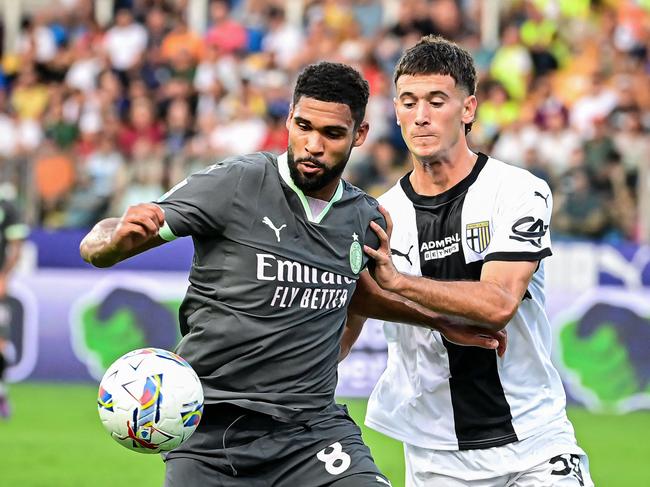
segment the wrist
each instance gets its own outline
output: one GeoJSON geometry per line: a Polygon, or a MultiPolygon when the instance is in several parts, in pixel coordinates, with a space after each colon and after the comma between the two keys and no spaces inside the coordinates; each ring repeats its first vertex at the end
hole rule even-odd
{"type": "Polygon", "coordinates": [[[394,278],[390,282],[386,290],[397,294],[401,294],[406,291],[408,282],[407,277],[401,273],[397,272],[394,278]]]}

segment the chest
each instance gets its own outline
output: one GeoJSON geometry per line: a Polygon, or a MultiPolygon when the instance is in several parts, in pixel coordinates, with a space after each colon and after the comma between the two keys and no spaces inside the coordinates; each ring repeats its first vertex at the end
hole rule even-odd
{"type": "Polygon", "coordinates": [[[395,265],[400,271],[413,275],[420,275],[437,279],[479,279],[483,258],[486,254],[494,232],[494,205],[489,198],[481,198],[472,193],[467,193],[445,204],[433,206],[415,205],[406,199],[399,204],[387,205],[393,217],[394,226],[391,238],[391,249],[395,265]]]}

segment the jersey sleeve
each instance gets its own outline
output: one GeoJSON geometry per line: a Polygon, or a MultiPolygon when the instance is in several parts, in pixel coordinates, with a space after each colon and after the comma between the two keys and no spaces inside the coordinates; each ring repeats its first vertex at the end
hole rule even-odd
{"type": "Polygon", "coordinates": [[[4,236],[8,241],[17,240],[22,240],[26,239],[29,233],[29,227],[21,221],[18,209],[12,204],[6,204],[4,207],[5,216],[4,221],[4,236]]]}
{"type": "Polygon", "coordinates": [[[516,183],[517,189],[501,199],[492,221],[494,228],[484,261],[538,261],[552,254],[549,228],[553,204],[551,190],[543,180],[531,177],[516,183]]]}
{"type": "Polygon", "coordinates": [[[159,234],[164,240],[170,241],[178,237],[194,235],[219,234],[223,232],[231,212],[233,198],[236,192],[241,176],[242,164],[224,162],[210,167],[190,176],[176,185],[156,202],[163,209],[165,216],[165,222],[159,234]]]}
{"type": "Polygon", "coordinates": [[[374,230],[370,226],[370,220],[373,221],[379,225],[386,232],[387,225],[386,220],[377,208],[378,204],[375,204],[374,207],[366,232],[364,239],[364,244],[376,250],[379,246],[379,239],[374,230]]]}

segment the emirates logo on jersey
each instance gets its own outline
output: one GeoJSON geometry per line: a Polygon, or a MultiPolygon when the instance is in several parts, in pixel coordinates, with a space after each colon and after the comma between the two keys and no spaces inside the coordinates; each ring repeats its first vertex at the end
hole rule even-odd
{"type": "Polygon", "coordinates": [[[466,225],[466,241],[469,248],[477,253],[482,253],[488,247],[490,240],[490,236],[489,221],[483,221],[481,222],[473,223],[466,225]]]}

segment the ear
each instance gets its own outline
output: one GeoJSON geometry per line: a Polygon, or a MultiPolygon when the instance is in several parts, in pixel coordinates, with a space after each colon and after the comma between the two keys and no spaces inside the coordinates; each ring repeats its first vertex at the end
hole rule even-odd
{"type": "Polygon", "coordinates": [[[367,121],[363,121],[358,128],[355,133],[353,147],[361,146],[364,142],[367,136],[369,129],[369,125],[367,121]]]}
{"type": "Polygon", "coordinates": [[[293,119],[294,107],[292,103],[290,106],[289,114],[288,112],[287,118],[285,123],[285,127],[286,127],[288,131],[290,128],[292,117],[293,119]]]}
{"type": "Polygon", "coordinates": [[[463,106],[463,112],[461,120],[463,124],[467,124],[472,122],[475,120],[477,105],[477,99],[475,95],[470,95],[465,98],[463,106]]]}

